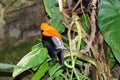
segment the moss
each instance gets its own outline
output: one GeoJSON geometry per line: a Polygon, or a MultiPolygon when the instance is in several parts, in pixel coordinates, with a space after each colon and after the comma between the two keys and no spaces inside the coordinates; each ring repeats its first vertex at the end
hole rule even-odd
{"type": "Polygon", "coordinates": [[[16,64],[23,56],[29,52],[30,52],[32,46],[38,43],[39,41],[38,40],[38,36],[35,40],[35,38],[31,38],[27,40],[26,41],[26,42],[20,44],[16,46],[15,46],[11,43],[8,41],[5,42],[1,45],[5,48],[0,51],[0,62],[5,63],[16,64]]]}

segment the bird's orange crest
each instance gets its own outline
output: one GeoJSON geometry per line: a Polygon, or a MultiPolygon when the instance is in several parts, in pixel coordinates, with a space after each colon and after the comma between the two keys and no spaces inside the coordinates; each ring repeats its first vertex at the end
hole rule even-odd
{"type": "Polygon", "coordinates": [[[40,28],[43,32],[42,31],[42,35],[52,37],[52,36],[57,37],[60,39],[61,39],[60,35],[57,30],[48,24],[46,23],[42,23],[40,27],[40,28]]]}

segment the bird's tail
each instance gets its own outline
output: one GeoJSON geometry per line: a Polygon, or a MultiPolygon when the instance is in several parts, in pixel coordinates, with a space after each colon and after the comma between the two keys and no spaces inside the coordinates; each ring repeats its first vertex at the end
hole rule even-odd
{"type": "Polygon", "coordinates": [[[61,64],[64,65],[64,52],[65,51],[61,50],[57,53],[58,59],[59,59],[61,64]]]}

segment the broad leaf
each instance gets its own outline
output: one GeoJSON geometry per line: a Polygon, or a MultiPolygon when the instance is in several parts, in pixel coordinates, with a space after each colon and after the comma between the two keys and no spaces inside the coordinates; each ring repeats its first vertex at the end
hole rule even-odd
{"type": "Polygon", "coordinates": [[[15,68],[13,73],[13,77],[15,77],[20,74],[24,71],[28,69],[36,66],[41,64],[46,60],[47,56],[47,50],[44,48],[42,48],[38,50],[37,49],[33,50],[22,58],[17,65],[18,66],[23,67],[21,68],[15,68]]]}
{"type": "Polygon", "coordinates": [[[48,66],[47,59],[40,67],[33,77],[32,76],[32,80],[39,80],[44,76],[48,69],[48,66]]]}
{"type": "Polygon", "coordinates": [[[57,3],[56,0],[44,0],[44,3],[45,9],[47,13],[51,18],[60,16],[60,14],[59,7],[56,7],[55,4],[57,3]]]}
{"type": "Polygon", "coordinates": [[[114,55],[116,59],[120,62],[120,1],[118,0],[101,0],[100,9],[98,15],[98,24],[100,29],[103,34],[105,40],[112,49],[114,55]]]}
{"type": "Polygon", "coordinates": [[[58,32],[62,33],[63,32],[65,28],[61,21],[61,15],[59,9],[60,8],[54,5],[57,3],[57,0],[44,0],[44,3],[45,9],[48,15],[50,16],[51,20],[50,24],[58,30],[58,32]]]}
{"type": "Polygon", "coordinates": [[[51,23],[51,25],[57,29],[59,33],[60,31],[60,33],[64,32],[65,28],[63,24],[61,22],[60,16],[56,17],[58,18],[52,18],[51,23]]]}
{"type": "Polygon", "coordinates": [[[33,46],[31,50],[33,50],[38,49],[43,47],[42,42],[39,43],[33,46]]]}

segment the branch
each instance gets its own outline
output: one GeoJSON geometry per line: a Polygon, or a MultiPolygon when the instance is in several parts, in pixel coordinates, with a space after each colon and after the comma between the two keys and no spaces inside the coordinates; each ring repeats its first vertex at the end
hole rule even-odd
{"type": "Polygon", "coordinates": [[[73,6],[72,12],[75,11],[76,8],[78,7],[82,0],[78,0],[78,1],[74,7],[73,6]]]}
{"type": "Polygon", "coordinates": [[[84,54],[89,51],[92,45],[93,40],[94,41],[96,30],[96,20],[97,10],[97,6],[99,5],[96,5],[99,0],[91,0],[90,4],[89,8],[90,6],[89,11],[90,9],[90,21],[91,31],[90,36],[88,40],[86,48],[84,50],[80,50],[82,51],[80,52],[84,54]]]}

